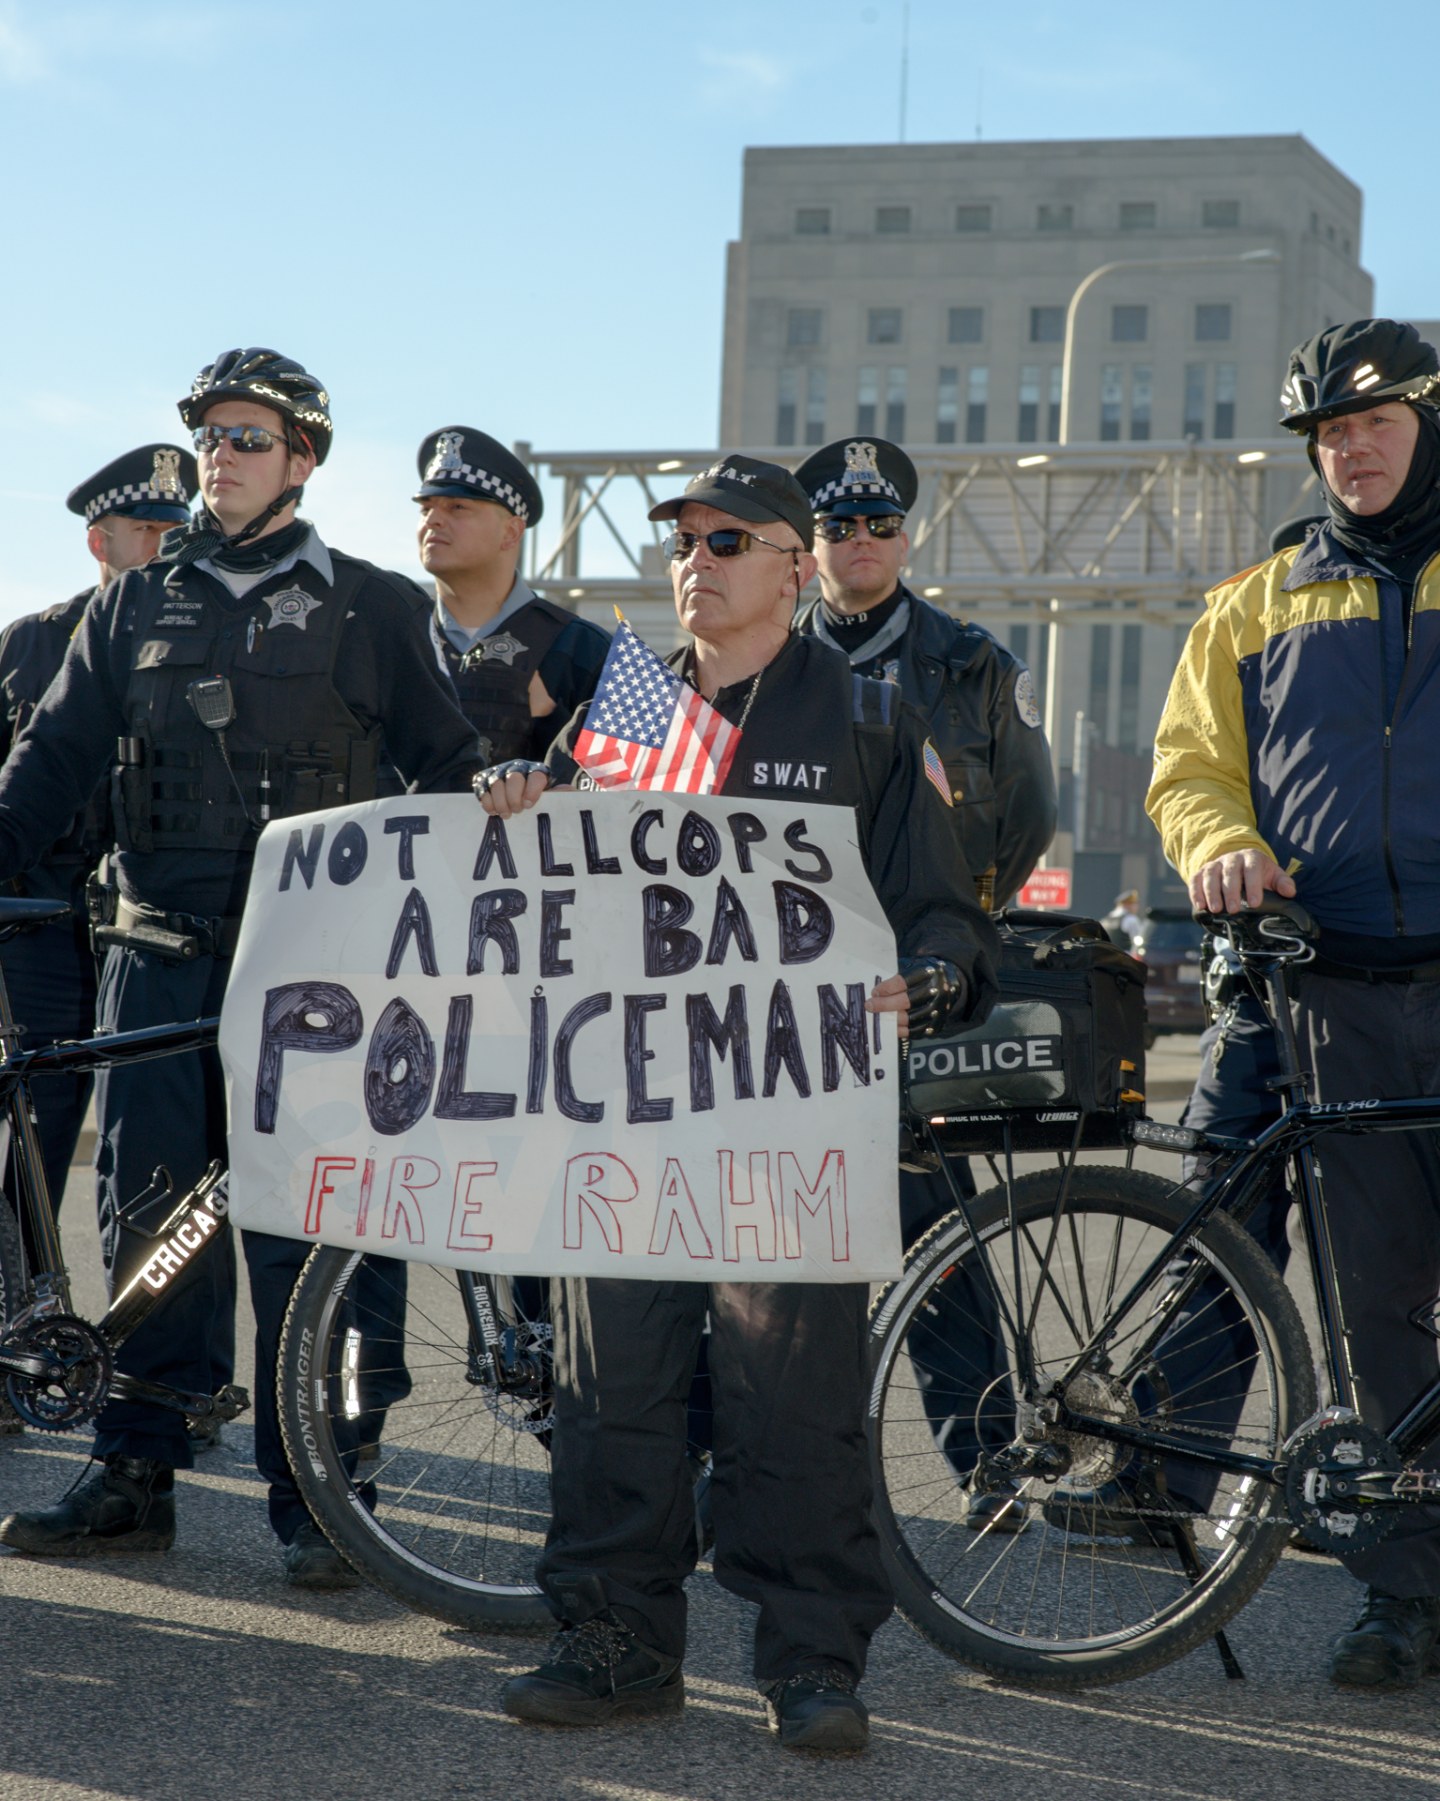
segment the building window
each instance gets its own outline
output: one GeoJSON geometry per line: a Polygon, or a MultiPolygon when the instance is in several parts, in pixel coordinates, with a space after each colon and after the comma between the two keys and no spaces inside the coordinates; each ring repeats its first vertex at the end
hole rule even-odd
{"type": "Polygon", "coordinates": [[[888,345],[900,343],[902,338],[902,308],[869,308],[867,318],[867,343],[875,345],[888,345]]]}
{"type": "Polygon", "coordinates": [[[984,328],[984,309],[979,306],[961,306],[948,308],[948,342],[952,344],[978,344],[983,342],[984,328]]]}
{"type": "Polygon", "coordinates": [[[1049,373],[1049,389],[1047,427],[1047,440],[1053,442],[1059,442],[1063,388],[1063,371],[1061,365],[1053,365],[1049,373]]]}
{"type": "Polygon", "coordinates": [[[818,308],[791,308],[787,316],[787,346],[793,348],[818,346],[822,341],[823,311],[818,308]]]}
{"type": "Polygon", "coordinates": [[[856,427],[857,433],[875,433],[877,426],[878,388],[879,376],[878,369],[872,365],[859,368],[857,376],[857,396],[856,427]]]}
{"type": "Polygon", "coordinates": [[[965,437],[967,443],[984,443],[986,435],[986,420],[988,400],[988,369],[984,367],[972,367],[968,373],[967,383],[966,428],[965,437]]]}
{"type": "Polygon", "coordinates": [[[1041,368],[1035,365],[1021,365],[1019,377],[1019,402],[1017,424],[1017,441],[1023,443],[1037,442],[1038,436],[1041,368]]]}
{"type": "Polygon", "coordinates": [[[1064,339],[1065,308],[1060,306],[1032,306],[1030,310],[1029,341],[1033,343],[1059,343],[1064,339]]]}
{"type": "Polygon", "coordinates": [[[941,443],[954,443],[957,439],[958,407],[959,386],[957,369],[952,366],[943,366],[938,370],[936,416],[936,442],[941,443]]]}
{"type": "Polygon", "coordinates": [[[830,207],[803,207],[797,209],[795,215],[795,235],[830,235],[832,215],[830,207]]]}
{"type": "Polygon", "coordinates": [[[1320,225],[1318,212],[1313,210],[1309,214],[1310,222],[1310,231],[1312,235],[1319,235],[1319,231],[1320,225]]]}
{"type": "Polygon", "coordinates": [[[1101,404],[1099,437],[1101,441],[1119,441],[1121,433],[1124,388],[1123,367],[1117,364],[1102,365],[1101,376],[1101,404]]]}
{"type": "Polygon", "coordinates": [[[1102,741],[1107,741],[1111,664],[1112,628],[1107,624],[1094,624],[1091,628],[1090,664],[1088,698],[1086,713],[1087,722],[1094,725],[1102,741]]]}
{"type": "Polygon", "coordinates": [[[1238,199],[1214,199],[1202,201],[1202,227],[1209,229],[1234,229],[1240,225],[1240,204],[1238,199]]]}
{"type": "Polygon", "coordinates": [[[912,209],[907,205],[877,206],[875,218],[875,229],[878,234],[902,234],[910,232],[911,228],[912,209]]]}
{"type": "Polygon", "coordinates": [[[1148,307],[1144,305],[1116,305],[1112,307],[1111,332],[1111,342],[1145,342],[1148,337],[1148,307]]]}
{"type": "Polygon", "coordinates": [[[1216,439],[1232,439],[1235,435],[1235,414],[1237,391],[1237,365],[1232,363],[1216,364],[1215,376],[1214,428],[1213,435],[1216,439]]]}
{"type": "Polygon", "coordinates": [[[1042,231],[1068,231],[1074,228],[1074,208],[1072,203],[1042,203],[1037,206],[1036,219],[1036,229],[1042,231]]]}
{"type": "Polygon", "coordinates": [[[1184,366],[1184,398],[1182,435],[1188,439],[1201,440],[1205,434],[1206,366],[1198,362],[1184,366]]]}
{"type": "Polygon", "coordinates": [[[1196,306],[1195,317],[1195,337],[1198,342],[1229,342],[1232,334],[1232,309],[1229,303],[1201,303],[1196,306]]]}
{"type": "Polygon", "coordinates": [[[1121,627],[1120,684],[1116,740],[1120,748],[1133,752],[1138,749],[1140,690],[1142,663],[1142,633],[1140,625],[1128,624],[1121,627]]]}
{"type": "Polygon", "coordinates": [[[1152,434],[1152,371],[1150,367],[1138,365],[1132,368],[1130,383],[1130,438],[1137,441],[1150,439],[1152,434]]]}
{"type": "Polygon", "coordinates": [[[905,367],[890,367],[887,374],[884,436],[896,442],[902,442],[906,433],[906,407],[907,373],[905,367]]]}
{"type": "Polygon", "coordinates": [[[796,444],[798,381],[799,371],[793,366],[779,370],[775,441],[778,446],[788,446],[796,444]]]}
{"type": "Polygon", "coordinates": [[[1157,219],[1157,209],[1154,201],[1132,201],[1119,203],[1119,226],[1122,231],[1155,229],[1157,219]]]}
{"type": "Polygon", "coordinates": [[[958,232],[987,232],[992,229],[993,217],[993,207],[988,203],[966,203],[957,205],[955,215],[955,227],[958,232]]]}
{"type": "Polygon", "coordinates": [[[804,440],[807,445],[817,446],[825,443],[825,422],[827,381],[825,368],[821,365],[810,365],[806,372],[806,410],[804,440]]]}

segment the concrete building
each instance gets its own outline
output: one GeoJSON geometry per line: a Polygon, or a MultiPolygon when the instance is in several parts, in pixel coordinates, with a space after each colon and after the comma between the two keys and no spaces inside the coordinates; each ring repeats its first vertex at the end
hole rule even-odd
{"type": "Polygon", "coordinates": [[[1061,779],[1063,829],[1055,860],[1091,866],[1076,901],[1091,908],[1121,886],[1158,887],[1155,840],[1139,809],[1151,741],[1179,644],[1206,588],[1264,553],[1269,526],[1319,504],[1294,440],[1278,428],[1278,393],[1288,348],[1326,324],[1373,311],[1373,280],[1360,264],[1362,193],[1301,136],[1233,138],[761,148],[745,153],[741,237],[729,249],[719,441],[797,457],[805,446],[868,431],[906,443],[923,468],[921,549],[912,548],[912,580],[940,603],[983,622],[1029,660],[1046,694],[1061,779]],[[1074,448],[1047,459],[1042,447],[1062,441],[1074,448]],[[1170,607],[1162,621],[1148,595],[1170,607]]]}

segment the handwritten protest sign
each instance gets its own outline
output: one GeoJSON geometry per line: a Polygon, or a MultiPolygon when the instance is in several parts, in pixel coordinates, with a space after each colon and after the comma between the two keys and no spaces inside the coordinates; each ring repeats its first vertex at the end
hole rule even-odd
{"type": "Polygon", "coordinates": [[[863,1012],[873,981],[895,970],[894,941],[863,871],[851,812],[834,807],[620,792],[554,795],[511,822],[490,819],[468,796],[407,797],[271,823],[259,844],[220,1036],[229,1096],[232,1216],[245,1227],[450,1266],[667,1279],[857,1281],[897,1273],[896,1116],[899,1062],[893,1018],[863,1012]]]}

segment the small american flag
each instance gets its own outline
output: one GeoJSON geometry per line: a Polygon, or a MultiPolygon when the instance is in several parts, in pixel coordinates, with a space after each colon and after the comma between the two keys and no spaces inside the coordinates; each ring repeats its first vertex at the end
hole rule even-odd
{"type": "Polygon", "coordinates": [[[588,772],[598,787],[648,789],[701,794],[720,790],[740,741],[740,732],[671,669],[621,619],[574,751],[575,761],[588,772]]]}

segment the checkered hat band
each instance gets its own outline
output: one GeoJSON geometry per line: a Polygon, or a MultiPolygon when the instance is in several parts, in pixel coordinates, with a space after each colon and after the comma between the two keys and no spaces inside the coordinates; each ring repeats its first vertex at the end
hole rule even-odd
{"type": "Polygon", "coordinates": [[[127,483],[99,494],[86,504],[85,519],[87,524],[127,504],[140,503],[155,503],[184,507],[188,505],[184,493],[175,488],[161,488],[149,483],[127,483]]]}
{"type": "Polygon", "coordinates": [[[902,505],[901,498],[895,486],[881,477],[870,479],[857,479],[852,473],[847,476],[827,483],[811,496],[812,509],[818,511],[829,501],[840,499],[865,498],[883,498],[891,500],[897,505],[902,505]]]}
{"type": "Polygon", "coordinates": [[[528,524],[529,510],[527,502],[515,487],[499,476],[463,463],[446,468],[442,467],[426,475],[426,482],[453,481],[460,482],[498,500],[528,524]]]}

